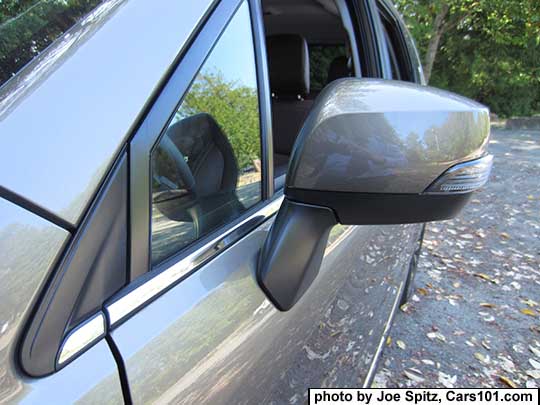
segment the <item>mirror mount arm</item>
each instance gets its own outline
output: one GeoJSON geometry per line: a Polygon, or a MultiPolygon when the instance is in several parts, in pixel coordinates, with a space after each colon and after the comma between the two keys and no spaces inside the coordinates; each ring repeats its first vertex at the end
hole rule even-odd
{"type": "Polygon", "coordinates": [[[328,208],[295,202],[285,197],[261,252],[257,269],[257,278],[259,284],[272,303],[281,311],[287,311],[298,301],[317,276],[324,254],[330,231],[337,222],[334,212],[328,208]]]}

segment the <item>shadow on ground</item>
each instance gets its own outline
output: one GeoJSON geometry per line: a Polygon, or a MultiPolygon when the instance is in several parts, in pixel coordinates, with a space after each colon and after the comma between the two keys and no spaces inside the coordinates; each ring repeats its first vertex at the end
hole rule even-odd
{"type": "Polygon", "coordinates": [[[373,384],[374,387],[499,387],[515,386],[533,388],[540,386],[540,131],[509,131],[497,129],[493,131],[490,150],[495,156],[495,165],[489,185],[477,195],[457,219],[440,223],[429,224],[426,231],[424,247],[415,283],[416,290],[409,303],[402,307],[396,317],[373,384]]]}

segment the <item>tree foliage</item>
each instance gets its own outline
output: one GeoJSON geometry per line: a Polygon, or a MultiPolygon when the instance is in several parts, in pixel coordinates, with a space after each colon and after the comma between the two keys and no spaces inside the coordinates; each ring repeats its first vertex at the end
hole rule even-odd
{"type": "Polygon", "coordinates": [[[396,0],[396,5],[404,16],[409,29],[415,38],[423,58],[423,64],[430,82],[434,86],[448,89],[468,96],[488,105],[494,112],[503,116],[518,115],[529,115],[540,112],[540,2],[536,0],[396,0]],[[429,68],[430,62],[433,67],[431,74],[429,68]]]}
{"type": "Polygon", "coordinates": [[[253,166],[253,161],[260,158],[260,146],[259,115],[258,101],[256,89],[235,82],[227,81],[221,72],[206,72],[199,75],[186,96],[178,113],[182,118],[202,112],[210,113],[226,135],[235,153],[239,167],[243,169],[253,166]]]}
{"type": "Polygon", "coordinates": [[[0,0],[0,85],[6,81],[26,64],[41,52],[56,39],[70,28],[86,14],[99,4],[103,0],[0,0]]]}

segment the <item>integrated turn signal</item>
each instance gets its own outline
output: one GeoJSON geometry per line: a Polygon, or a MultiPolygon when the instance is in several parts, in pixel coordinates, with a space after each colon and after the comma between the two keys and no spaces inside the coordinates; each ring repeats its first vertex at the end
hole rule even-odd
{"type": "Polygon", "coordinates": [[[425,193],[432,194],[467,193],[474,191],[485,185],[488,180],[491,171],[493,160],[493,155],[487,155],[481,158],[463,163],[458,164],[452,167],[445,172],[430,186],[426,189],[425,193]]]}

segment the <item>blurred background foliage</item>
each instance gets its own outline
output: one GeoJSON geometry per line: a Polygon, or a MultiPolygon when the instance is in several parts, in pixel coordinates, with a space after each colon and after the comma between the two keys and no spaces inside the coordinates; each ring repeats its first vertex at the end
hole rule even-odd
{"type": "Polygon", "coordinates": [[[421,56],[426,78],[430,85],[451,90],[477,100],[489,106],[493,112],[503,117],[514,116],[526,116],[540,113],[540,0],[395,0],[394,3],[402,14],[409,29],[416,41],[421,56]]]}
{"type": "MultiPolygon", "coordinates": [[[[532,115],[540,112],[540,0],[393,0],[404,17],[408,27],[416,40],[421,55],[426,77],[431,85],[451,90],[470,97],[488,105],[492,111],[503,117],[532,115]]],[[[103,0],[0,0],[0,85],[4,82],[103,0]]],[[[313,70],[312,77],[314,88],[323,84],[324,76],[313,70]]]]}
{"type": "Polygon", "coordinates": [[[1,85],[77,22],[99,4],[103,0],[0,0],[0,85],[1,85]]]}

